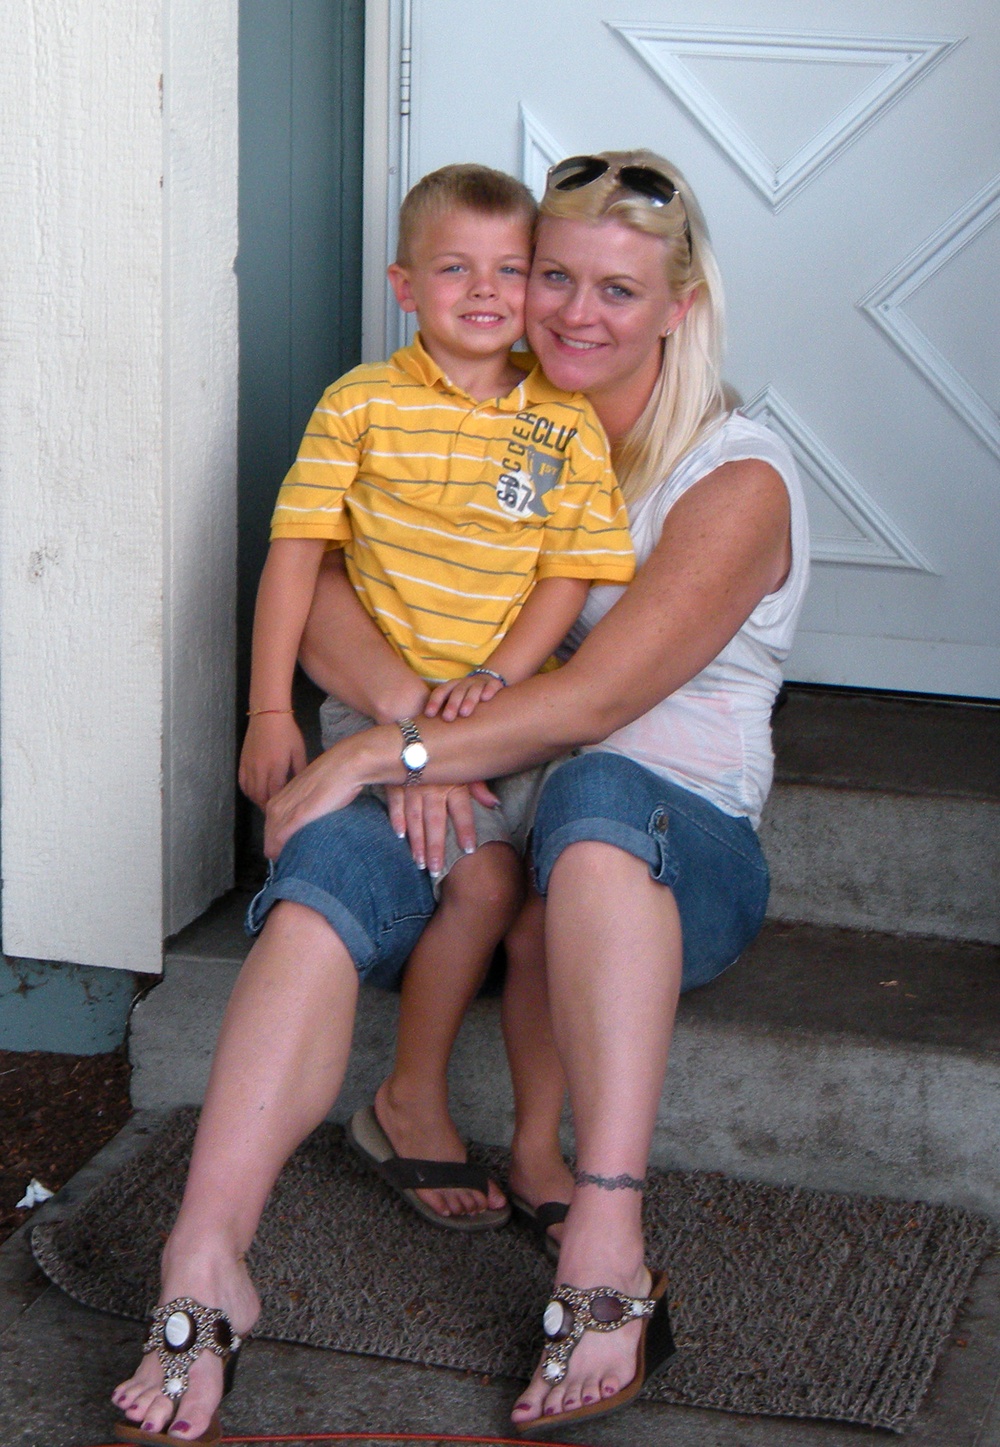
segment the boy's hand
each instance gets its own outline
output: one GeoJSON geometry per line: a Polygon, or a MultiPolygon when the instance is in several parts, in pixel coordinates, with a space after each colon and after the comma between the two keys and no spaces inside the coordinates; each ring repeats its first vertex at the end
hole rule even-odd
{"type": "Polygon", "coordinates": [[[425,716],[432,717],[438,714],[446,721],[451,721],[458,717],[468,717],[473,713],[478,704],[489,700],[505,686],[503,681],[488,674],[469,673],[466,677],[441,684],[432,691],[424,709],[425,716]]]}
{"type": "Polygon", "coordinates": [[[263,809],[271,798],[293,777],[305,769],[307,758],[303,737],[292,714],[258,714],[250,718],[242,750],[238,775],[240,788],[253,802],[263,809]]]}

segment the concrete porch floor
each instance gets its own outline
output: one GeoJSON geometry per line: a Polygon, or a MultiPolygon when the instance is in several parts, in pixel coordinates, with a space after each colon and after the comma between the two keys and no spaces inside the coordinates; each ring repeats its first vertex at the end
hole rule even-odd
{"type": "MultiPolygon", "coordinates": [[[[224,1406],[224,1435],[354,1432],[509,1436],[507,1415],[519,1385],[512,1381],[259,1340],[246,1353],[237,1388],[224,1406]]],[[[111,1386],[133,1367],[142,1339],[141,1325],[83,1308],[43,1279],[32,1261],[28,1241],[29,1224],[0,1248],[0,1447],[93,1447],[110,1442],[115,1414],[107,1399],[111,1386]]],[[[980,1273],[917,1418],[903,1440],[915,1447],[1000,1447],[1000,1257],[992,1257],[980,1273]]],[[[620,1414],[560,1438],[597,1447],[829,1447],[888,1447],[895,1434],[832,1423],[740,1416],[639,1402],[620,1414]]],[[[69,1211],[98,1180],[142,1146],[161,1116],[144,1110],[56,1197],[36,1212],[35,1222],[69,1211]]]]}

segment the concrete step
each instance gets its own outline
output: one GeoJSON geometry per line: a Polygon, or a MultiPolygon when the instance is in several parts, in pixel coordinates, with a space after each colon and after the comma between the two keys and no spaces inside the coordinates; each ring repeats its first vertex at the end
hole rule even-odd
{"type": "MultiPolygon", "coordinates": [[[[728,975],[683,999],[652,1153],[655,1162],[819,1188],[912,1197],[977,1208],[1000,1220],[1000,951],[996,947],[774,921],[728,975]]],[[[172,942],[163,979],[136,1007],[132,1022],[133,1100],[140,1109],[163,1109],[201,1101],[221,1014],[247,945],[240,926],[247,896],[234,893],[172,942]]],[[[452,1104],[462,1131],[486,1142],[507,1144],[513,1119],[496,998],[481,998],[469,1013],[452,1062],[452,1104]]],[[[332,1116],[341,1120],[372,1097],[392,1058],[397,996],[365,989],[360,1004],[351,1069],[332,1116]]]]}
{"type": "Polygon", "coordinates": [[[764,817],[760,836],[772,870],[771,918],[1000,944],[1000,707],[792,686],[775,720],[776,781],[764,817]]]}

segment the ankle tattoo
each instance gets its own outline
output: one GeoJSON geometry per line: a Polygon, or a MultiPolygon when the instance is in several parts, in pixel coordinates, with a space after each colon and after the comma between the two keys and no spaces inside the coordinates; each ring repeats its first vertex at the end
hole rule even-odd
{"type": "Polygon", "coordinates": [[[646,1178],[638,1179],[628,1174],[623,1173],[613,1177],[609,1177],[590,1173],[578,1169],[574,1174],[574,1181],[577,1186],[592,1185],[608,1191],[627,1189],[643,1192],[646,1187],[646,1178]]]}

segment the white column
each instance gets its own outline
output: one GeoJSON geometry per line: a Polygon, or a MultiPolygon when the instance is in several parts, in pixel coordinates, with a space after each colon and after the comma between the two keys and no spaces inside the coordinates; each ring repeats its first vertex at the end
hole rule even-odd
{"type": "Polygon", "coordinates": [[[0,362],[0,766],[2,773],[3,948],[6,954],[153,971],[160,969],[162,940],[225,887],[230,877],[235,474],[236,0],[204,8],[189,0],[24,0],[0,13],[0,131],[4,153],[2,226],[5,275],[0,362]]]}

